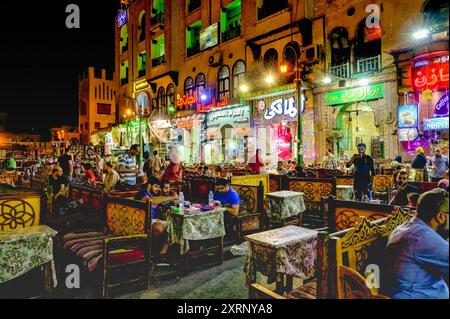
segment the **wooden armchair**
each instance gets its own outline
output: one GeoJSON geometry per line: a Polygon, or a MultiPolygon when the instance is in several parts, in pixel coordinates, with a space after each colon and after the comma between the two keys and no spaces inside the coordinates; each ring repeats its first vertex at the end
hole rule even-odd
{"type": "Polygon", "coordinates": [[[188,201],[195,202],[206,203],[208,200],[208,196],[210,191],[214,191],[215,179],[208,177],[200,177],[196,178],[191,178],[187,180],[188,188],[187,186],[188,192],[185,196],[185,199],[190,200],[188,201]]]}
{"type": "Polygon", "coordinates": [[[368,221],[372,221],[384,218],[391,215],[396,210],[394,206],[380,204],[366,203],[351,201],[336,200],[334,196],[330,196],[323,200],[328,212],[328,218],[324,222],[328,227],[328,232],[335,232],[354,227],[356,223],[360,222],[362,218],[366,218],[368,221]]]}
{"type": "Polygon", "coordinates": [[[391,175],[375,175],[373,178],[372,188],[374,193],[374,198],[379,198],[385,201],[386,203],[388,200],[388,190],[393,184],[393,176],[391,175]]]}
{"type": "Polygon", "coordinates": [[[108,298],[111,294],[130,289],[145,289],[149,286],[151,251],[151,202],[144,202],[125,199],[106,197],[104,208],[104,232],[88,231],[68,234],[64,236],[64,248],[69,255],[76,256],[88,273],[93,273],[97,268],[101,270],[101,294],[103,298],[108,298]]]}
{"type": "Polygon", "coordinates": [[[237,242],[241,242],[243,237],[244,236],[260,230],[262,225],[264,201],[264,190],[262,181],[259,186],[238,185],[234,184],[229,185],[239,194],[241,200],[239,214],[236,216],[230,216],[227,214],[225,218],[231,220],[231,224],[234,228],[235,238],[237,242]]]}
{"type": "Polygon", "coordinates": [[[322,197],[336,196],[336,179],[332,178],[333,179],[299,178],[288,178],[286,181],[285,189],[298,192],[303,192],[306,209],[302,217],[302,224],[314,228],[324,227],[324,213],[322,210],[322,197]]]}

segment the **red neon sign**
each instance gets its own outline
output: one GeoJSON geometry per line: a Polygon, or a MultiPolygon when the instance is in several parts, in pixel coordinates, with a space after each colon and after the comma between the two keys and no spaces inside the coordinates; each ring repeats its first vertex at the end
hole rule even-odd
{"type": "Polygon", "coordinates": [[[225,95],[222,100],[218,101],[217,102],[216,98],[213,98],[210,104],[206,104],[198,103],[197,106],[197,111],[200,112],[206,112],[213,109],[226,106],[228,104],[229,100],[228,101],[228,96],[225,95]]]}
{"type": "Polygon", "coordinates": [[[187,94],[183,96],[177,95],[177,99],[176,104],[178,108],[185,106],[195,104],[197,101],[197,93],[195,90],[192,96],[187,94]]]}
{"type": "Polygon", "coordinates": [[[412,68],[412,87],[414,91],[419,92],[424,91],[428,89],[434,91],[442,89],[449,89],[449,56],[444,56],[433,60],[423,61],[416,62],[412,68]]]}

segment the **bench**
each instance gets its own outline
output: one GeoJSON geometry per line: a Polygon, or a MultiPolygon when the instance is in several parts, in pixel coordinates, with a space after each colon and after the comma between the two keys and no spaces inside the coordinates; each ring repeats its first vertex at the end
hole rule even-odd
{"type": "Polygon", "coordinates": [[[111,197],[106,197],[103,212],[103,231],[92,229],[66,234],[63,239],[64,249],[68,256],[82,264],[85,271],[99,277],[101,284],[101,297],[106,298],[113,294],[126,290],[135,289],[144,289],[148,287],[150,278],[151,242],[151,203],[111,197]]]}
{"type": "MultiPolygon", "coordinates": [[[[325,232],[319,232],[318,243],[318,256],[316,262],[316,279],[282,295],[272,291],[258,284],[252,284],[249,289],[249,299],[386,299],[388,292],[383,292],[373,288],[369,289],[366,284],[366,271],[369,264],[385,266],[384,256],[387,238],[394,229],[412,217],[408,211],[398,208],[390,217],[370,222],[364,217],[350,229],[329,234],[325,232]]],[[[389,271],[385,267],[382,271],[389,271]]]]}
{"type": "Polygon", "coordinates": [[[336,196],[336,180],[333,178],[324,178],[320,179],[312,178],[287,178],[283,189],[298,192],[303,192],[306,209],[302,217],[302,223],[304,227],[320,228],[324,226],[324,213],[322,210],[322,197],[336,196]]]}
{"type": "Polygon", "coordinates": [[[355,224],[361,220],[361,218],[365,218],[369,221],[372,221],[384,218],[392,214],[396,207],[382,204],[367,203],[352,201],[337,200],[334,196],[330,196],[327,198],[323,199],[323,210],[327,212],[327,220],[323,222],[328,228],[329,233],[354,227],[355,224]]]}

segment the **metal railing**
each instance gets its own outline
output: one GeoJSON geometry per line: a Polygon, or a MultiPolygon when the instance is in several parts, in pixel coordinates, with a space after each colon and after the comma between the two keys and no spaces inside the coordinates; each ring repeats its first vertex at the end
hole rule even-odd
{"type": "Polygon", "coordinates": [[[234,26],[229,28],[229,29],[222,33],[222,42],[225,42],[232,39],[240,36],[241,32],[241,25],[238,24],[234,26]]]}
{"type": "Polygon", "coordinates": [[[358,59],[356,63],[357,69],[357,73],[362,73],[366,72],[379,71],[381,68],[381,57],[379,54],[378,56],[367,58],[362,59],[358,59]]]}
{"type": "Polygon", "coordinates": [[[165,59],[165,55],[162,55],[162,56],[152,59],[152,67],[155,67],[160,65],[164,63],[165,59]]]}
{"type": "Polygon", "coordinates": [[[330,66],[330,73],[337,77],[344,78],[349,78],[350,76],[350,64],[348,61],[347,63],[335,66],[330,66]]]}

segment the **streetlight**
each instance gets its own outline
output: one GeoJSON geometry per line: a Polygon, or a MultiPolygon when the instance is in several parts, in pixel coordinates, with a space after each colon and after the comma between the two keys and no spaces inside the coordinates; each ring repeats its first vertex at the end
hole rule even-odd
{"type": "Polygon", "coordinates": [[[358,81],[359,86],[367,86],[369,84],[369,80],[367,78],[363,78],[359,80],[358,81]]]}
{"type": "Polygon", "coordinates": [[[268,84],[272,84],[274,83],[274,79],[272,75],[270,74],[265,78],[265,82],[268,84]]]}
{"type": "Polygon", "coordinates": [[[429,30],[425,29],[420,29],[413,33],[413,35],[414,39],[418,40],[428,37],[429,34],[429,30]]]}
{"type": "Polygon", "coordinates": [[[249,90],[249,88],[247,84],[242,84],[239,88],[240,91],[244,93],[248,92],[249,90]]]}
{"type": "Polygon", "coordinates": [[[330,77],[328,76],[327,76],[323,79],[323,83],[326,84],[330,84],[332,82],[330,77]]]}

